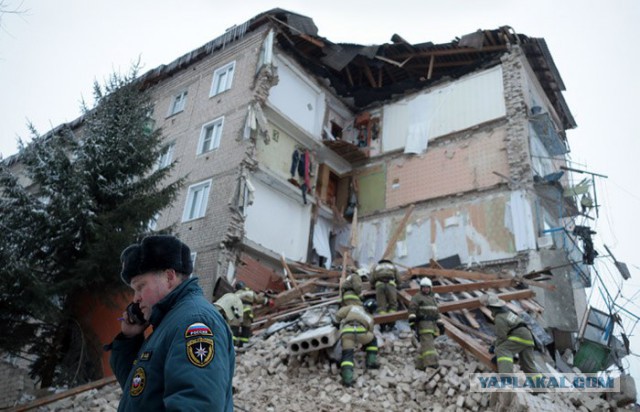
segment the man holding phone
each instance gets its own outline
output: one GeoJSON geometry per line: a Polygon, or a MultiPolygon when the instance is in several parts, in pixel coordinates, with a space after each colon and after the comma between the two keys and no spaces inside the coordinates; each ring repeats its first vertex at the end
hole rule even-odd
{"type": "Polygon", "coordinates": [[[205,299],[196,278],[190,277],[192,266],[189,247],[173,236],[158,235],[145,238],[141,243],[129,246],[121,254],[122,268],[121,279],[134,290],[134,300],[121,319],[121,331],[111,344],[110,364],[123,391],[123,395],[119,405],[118,411],[148,410],[159,411],[233,411],[232,388],[235,360],[232,336],[223,318],[213,305],[205,299]],[[145,339],[144,332],[151,325],[154,331],[145,339]]]}

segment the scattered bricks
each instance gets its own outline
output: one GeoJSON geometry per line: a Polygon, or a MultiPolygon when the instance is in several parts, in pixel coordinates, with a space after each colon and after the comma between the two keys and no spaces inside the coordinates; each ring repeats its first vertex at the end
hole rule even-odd
{"type": "Polygon", "coordinates": [[[464,405],[465,401],[465,397],[463,395],[459,395],[457,399],[456,404],[457,407],[462,407],[464,405]]]}
{"type": "Polygon", "coordinates": [[[473,410],[477,410],[478,408],[478,402],[475,400],[473,396],[467,396],[465,399],[464,406],[469,409],[473,410]]]}
{"type": "Polygon", "coordinates": [[[345,404],[351,402],[352,396],[348,394],[344,394],[339,400],[341,403],[345,404]]]}
{"type": "Polygon", "coordinates": [[[432,380],[426,384],[425,389],[426,392],[430,394],[433,393],[438,383],[438,379],[434,379],[432,380]]]}
{"type": "Polygon", "coordinates": [[[452,397],[456,394],[456,391],[452,388],[450,388],[447,392],[447,397],[451,398],[452,397]]]}

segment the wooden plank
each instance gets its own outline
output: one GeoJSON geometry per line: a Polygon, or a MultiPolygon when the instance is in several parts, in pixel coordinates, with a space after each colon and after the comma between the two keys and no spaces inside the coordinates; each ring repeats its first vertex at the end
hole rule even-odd
{"type": "MultiPolygon", "coordinates": [[[[500,280],[481,282],[473,282],[461,284],[434,285],[432,288],[434,293],[454,293],[470,291],[476,291],[510,286],[512,283],[512,279],[502,279],[500,280]]],[[[413,295],[419,291],[419,288],[404,289],[409,295],[413,295]]]]}
{"type": "Polygon", "coordinates": [[[554,291],[556,290],[556,286],[541,281],[537,281],[528,279],[521,277],[518,277],[514,278],[515,282],[520,283],[522,283],[526,285],[531,286],[542,288],[549,291],[554,291]]]}
{"type": "Polygon", "coordinates": [[[67,398],[92,389],[96,389],[116,382],[116,376],[110,376],[96,381],[81,385],[66,391],[41,398],[27,404],[21,405],[10,410],[13,412],[20,412],[38,408],[45,405],[67,398]]]}
{"type": "Polygon", "coordinates": [[[281,312],[275,315],[271,315],[263,317],[257,319],[252,323],[252,327],[260,327],[261,330],[263,324],[270,320],[275,321],[286,318],[293,315],[304,312],[309,310],[326,306],[334,304],[340,304],[340,298],[334,298],[313,306],[304,305],[298,309],[281,312]]]}
{"type": "Polygon", "coordinates": [[[404,230],[409,218],[415,207],[415,205],[411,204],[405,214],[403,218],[396,229],[393,235],[390,239],[386,249],[381,259],[389,259],[389,258],[394,250],[398,239],[404,230]]]}
{"type": "MultiPolygon", "coordinates": [[[[455,310],[459,310],[463,308],[472,309],[478,308],[483,306],[479,298],[473,298],[469,299],[465,299],[455,302],[444,302],[439,305],[439,312],[444,313],[455,310]]],[[[517,300],[530,298],[534,296],[534,291],[526,289],[528,290],[522,290],[497,294],[499,298],[508,302],[512,300],[517,300]]]]}
{"type": "MultiPolygon", "coordinates": [[[[298,286],[297,282],[290,269],[288,266],[284,255],[281,255],[281,261],[289,279],[291,280],[295,289],[299,289],[298,286]]],[[[305,299],[302,292],[300,296],[303,301],[305,300],[305,299]]]]}
{"type": "Polygon", "coordinates": [[[282,292],[274,297],[274,308],[279,307],[286,303],[298,298],[304,299],[303,295],[308,292],[312,291],[316,286],[316,280],[312,279],[299,285],[296,284],[296,288],[292,289],[282,292]]]}
{"type": "Polygon", "coordinates": [[[501,278],[496,275],[477,272],[472,272],[448,269],[426,268],[412,268],[411,271],[412,275],[438,277],[440,276],[446,278],[456,278],[473,280],[484,281],[498,280],[501,278]]]}
{"type": "Polygon", "coordinates": [[[483,345],[463,332],[451,323],[447,317],[442,319],[445,325],[445,331],[446,335],[458,343],[463,348],[493,371],[497,370],[496,366],[491,361],[492,357],[493,357],[483,345]]]}
{"type": "Polygon", "coordinates": [[[474,329],[466,325],[451,317],[447,317],[447,320],[463,331],[477,337],[486,343],[492,344],[495,338],[494,337],[481,332],[474,329]]]}
{"type": "MultiPolygon", "coordinates": [[[[464,308],[461,310],[463,315],[467,320],[467,322],[474,328],[479,330],[480,326],[476,320],[474,316],[467,308],[464,308]]],[[[441,279],[441,282],[446,285],[450,285],[453,283],[449,280],[443,279],[441,279]]],[[[451,294],[453,301],[459,301],[460,299],[459,297],[454,294],[451,294]]]]}
{"type": "Polygon", "coordinates": [[[346,269],[349,263],[350,252],[356,245],[357,220],[358,214],[357,205],[354,209],[354,212],[352,220],[351,225],[350,241],[348,246],[349,248],[344,252],[344,256],[342,264],[342,270],[340,279],[339,284],[339,296],[342,296],[342,290],[343,284],[346,278],[346,269]]]}

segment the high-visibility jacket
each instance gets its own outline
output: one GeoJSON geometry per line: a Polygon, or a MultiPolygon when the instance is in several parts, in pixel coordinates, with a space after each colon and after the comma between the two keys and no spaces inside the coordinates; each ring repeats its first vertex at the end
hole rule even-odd
{"type": "Polygon", "coordinates": [[[360,277],[357,273],[350,273],[346,278],[342,285],[342,299],[344,304],[362,303],[360,297],[362,290],[362,281],[360,277]]]}
{"type": "Polygon", "coordinates": [[[398,286],[400,282],[400,278],[397,269],[393,263],[385,262],[376,265],[371,275],[372,282],[374,285],[378,282],[390,283],[394,286],[398,286]]]}
{"type": "Polygon", "coordinates": [[[435,321],[439,319],[440,315],[435,297],[432,293],[426,294],[419,292],[413,296],[408,309],[409,314],[413,314],[419,322],[421,320],[435,321]]]}
{"type": "Polygon", "coordinates": [[[374,327],[374,319],[362,306],[356,305],[349,305],[341,308],[336,314],[336,320],[341,323],[341,333],[354,332],[359,333],[372,332],[374,327]]]}
{"type": "Polygon", "coordinates": [[[496,348],[506,341],[510,341],[520,343],[524,345],[534,347],[535,345],[532,334],[521,317],[514,313],[508,310],[503,310],[498,312],[497,312],[494,319],[496,331],[496,339],[494,344],[496,348]]]}

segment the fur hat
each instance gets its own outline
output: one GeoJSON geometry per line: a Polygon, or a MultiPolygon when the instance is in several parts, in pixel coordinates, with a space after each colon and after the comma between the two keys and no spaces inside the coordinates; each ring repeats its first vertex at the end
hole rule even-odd
{"type": "Polygon", "coordinates": [[[149,272],[167,269],[173,269],[181,273],[188,275],[192,273],[193,269],[190,248],[175,237],[170,235],[155,235],[144,238],[140,244],[133,244],[129,246],[122,252],[121,257],[122,266],[121,277],[126,284],[130,284],[132,278],[139,275],[149,272]]]}

